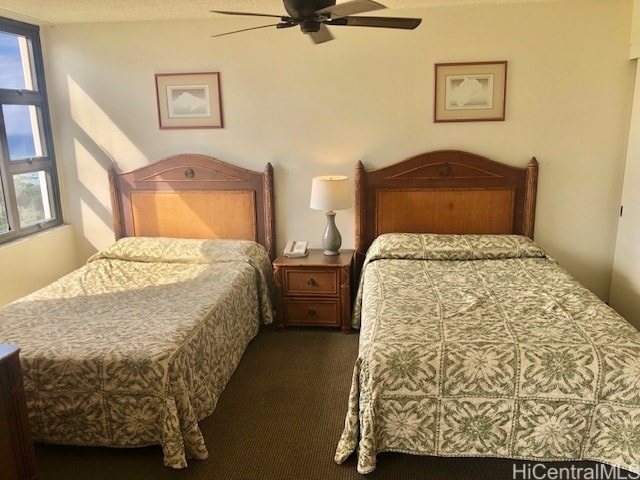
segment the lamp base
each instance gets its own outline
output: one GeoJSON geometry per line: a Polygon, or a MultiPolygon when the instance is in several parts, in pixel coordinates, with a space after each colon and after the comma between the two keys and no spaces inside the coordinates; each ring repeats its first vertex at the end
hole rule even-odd
{"type": "Polygon", "coordinates": [[[324,249],[324,255],[330,256],[340,255],[339,249],[341,245],[341,236],[335,224],[335,219],[336,211],[326,211],[327,224],[322,239],[322,245],[324,249]]]}

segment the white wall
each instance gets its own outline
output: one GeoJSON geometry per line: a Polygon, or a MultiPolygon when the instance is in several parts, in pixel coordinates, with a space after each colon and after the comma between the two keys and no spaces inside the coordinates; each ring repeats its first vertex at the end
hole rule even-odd
{"type": "Polygon", "coordinates": [[[0,277],[0,306],[30,293],[50,283],[78,266],[76,254],[73,226],[62,226],[4,245],[0,247],[0,266],[2,273],[0,277]]]}
{"type": "MultiPolygon", "coordinates": [[[[630,131],[622,197],[621,203],[624,207],[623,214],[619,221],[610,295],[610,304],[620,313],[638,328],[640,328],[640,152],[640,82],[636,82],[630,131]]],[[[635,0],[634,5],[631,41],[630,56],[637,65],[636,78],[640,78],[640,64],[637,60],[640,56],[640,0],[635,0]]]]}
{"type": "MultiPolygon", "coordinates": [[[[67,199],[67,220],[76,227],[81,258],[113,241],[106,168],[113,159],[124,172],[175,153],[191,152],[208,154],[253,170],[262,170],[266,161],[275,165],[277,242],[280,249],[289,238],[305,238],[318,247],[324,225],[324,215],[308,209],[311,177],[322,174],[345,174],[351,176],[357,159],[370,168],[381,167],[425,151],[447,148],[468,150],[512,165],[525,166],[534,155],[541,163],[535,239],[587,286],[604,299],[608,296],[635,72],[628,59],[632,0],[577,0],[543,3],[431,8],[391,13],[423,17],[422,25],[414,32],[334,27],[335,41],[315,46],[296,29],[266,29],[213,39],[210,34],[261,24],[257,19],[228,18],[192,21],[75,25],[60,25],[43,31],[48,53],[48,81],[54,116],[56,146],[67,199]],[[508,60],[507,121],[451,124],[432,123],[434,62],[508,60]],[[154,73],[221,71],[225,129],[216,130],[158,130],[154,73]]],[[[353,209],[337,213],[344,246],[353,246],[353,209]]]]}

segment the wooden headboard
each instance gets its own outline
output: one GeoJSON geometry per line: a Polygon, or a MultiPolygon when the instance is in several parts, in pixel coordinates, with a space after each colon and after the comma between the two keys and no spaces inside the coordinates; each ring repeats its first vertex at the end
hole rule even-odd
{"type": "Polygon", "coordinates": [[[140,236],[184,238],[216,238],[253,240],[265,246],[271,258],[275,258],[275,226],[273,208],[273,167],[268,163],[263,173],[244,169],[205,155],[182,154],[172,156],[130,172],[118,173],[114,165],[110,166],[109,173],[113,217],[116,239],[129,236],[140,236]]]}
{"type": "Polygon", "coordinates": [[[474,234],[500,234],[515,233],[533,238],[538,169],[538,163],[534,157],[526,168],[513,167],[493,161],[481,156],[461,151],[443,150],[421,154],[387,167],[366,172],[361,161],[356,165],[356,251],[363,255],[378,234],[397,232],[474,234]]]}

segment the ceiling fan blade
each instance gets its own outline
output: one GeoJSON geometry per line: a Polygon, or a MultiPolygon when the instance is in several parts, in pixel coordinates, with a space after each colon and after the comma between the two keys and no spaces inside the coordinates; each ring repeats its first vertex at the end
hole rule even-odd
{"type": "Polygon", "coordinates": [[[265,17],[274,18],[278,18],[284,21],[288,20],[288,17],[284,17],[280,15],[263,14],[257,13],[245,12],[225,11],[212,10],[209,12],[226,15],[249,16],[265,17]]]}
{"type": "Polygon", "coordinates": [[[329,41],[333,40],[334,38],[328,28],[323,24],[321,24],[319,29],[317,32],[313,32],[307,33],[311,38],[315,44],[323,43],[329,41]]]}
{"type": "Polygon", "coordinates": [[[214,35],[210,37],[219,37],[233,34],[248,31],[260,29],[270,27],[285,28],[294,25],[287,23],[279,23],[275,24],[271,24],[254,27],[247,28],[223,33],[214,35]]]}
{"type": "Polygon", "coordinates": [[[375,17],[352,16],[348,17],[344,17],[333,20],[326,21],[326,25],[347,26],[352,26],[375,27],[383,28],[406,29],[416,29],[420,24],[422,19],[418,18],[390,17],[375,17]]]}
{"type": "Polygon", "coordinates": [[[372,0],[353,0],[327,7],[316,11],[316,14],[322,15],[324,14],[332,19],[345,17],[347,16],[386,8],[387,7],[372,0]]]}
{"type": "Polygon", "coordinates": [[[298,22],[292,19],[289,21],[283,22],[276,24],[276,28],[278,29],[289,28],[295,26],[299,24],[298,22]]]}

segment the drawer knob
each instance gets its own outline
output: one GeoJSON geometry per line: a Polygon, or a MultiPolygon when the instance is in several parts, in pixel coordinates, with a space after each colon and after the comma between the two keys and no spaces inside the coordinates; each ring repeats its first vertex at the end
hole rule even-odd
{"type": "Polygon", "coordinates": [[[310,286],[314,286],[316,285],[316,281],[312,278],[309,278],[307,282],[308,285],[310,286]]]}
{"type": "Polygon", "coordinates": [[[313,309],[309,309],[308,312],[308,313],[310,316],[314,316],[316,313],[317,312],[313,309]]]}

